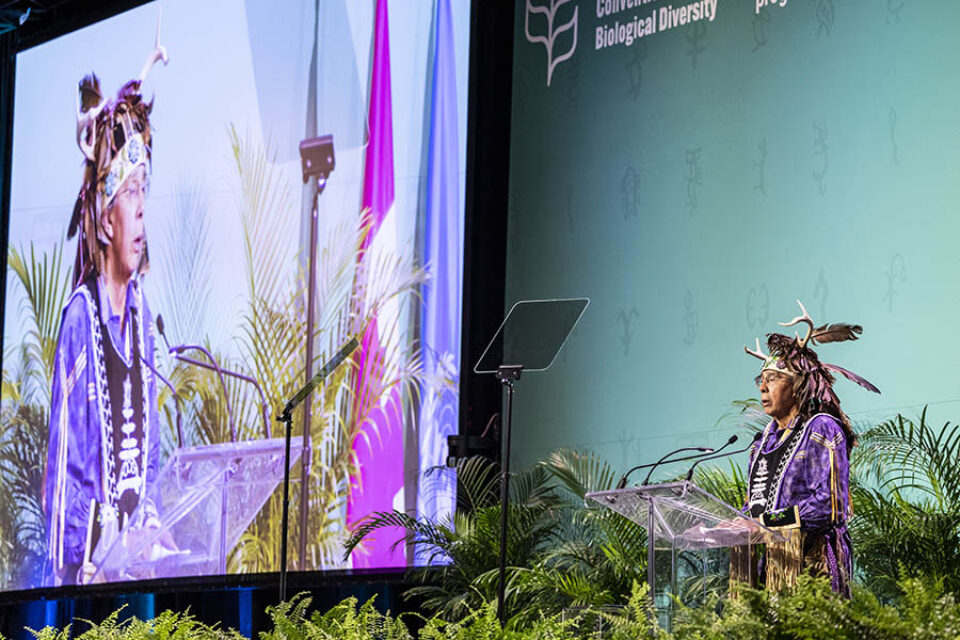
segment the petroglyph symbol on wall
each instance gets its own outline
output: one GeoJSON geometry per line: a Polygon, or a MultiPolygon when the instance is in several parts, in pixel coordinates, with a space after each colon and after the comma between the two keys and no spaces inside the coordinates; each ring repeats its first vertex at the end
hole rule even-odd
{"type": "Polygon", "coordinates": [[[897,292],[897,284],[904,284],[907,277],[904,258],[901,254],[897,253],[891,259],[888,269],[885,274],[888,282],[888,288],[883,298],[888,304],[888,312],[893,313],[893,300],[897,292]]]}
{"type": "Polygon", "coordinates": [[[903,0],[887,0],[887,13],[886,20],[887,24],[901,23],[901,13],[904,6],[903,0]]]}
{"type": "Polygon", "coordinates": [[[762,328],[768,320],[769,314],[769,293],[766,285],[762,284],[758,287],[751,287],[747,294],[746,305],[746,316],[748,328],[752,330],[762,328]]]}
{"type": "Polygon", "coordinates": [[[688,48],[685,54],[691,58],[692,68],[696,68],[699,55],[705,51],[705,47],[702,43],[706,36],[707,30],[707,24],[702,21],[698,21],[691,24],[686,30],[685,37],[688,43],[688,48]]]}
{"type": "Polygon", "coordinates": [[[694,213],[698,205],[697,188],[702,184],[703,176],[703,172],[700,162],[701,147],[693,149],[689,149],[685,151],[685,164],[686,168],[684,179],[686,190],[686,205],[690,213],[694,213]]]}
{"type": "Polygon", "coordinates": [[[639,212],[639,201],[641,185],[641,177],[639,172],[632,166],[628,166],[621,182],[621,206],[624,219],[634,218],[638,216],[639,212]]]}
{"type": "Polygon", "coordinates": [[[697,337],[699,322],[699,317],[695,307],[693,293],[689,290],[685,292],[684,303],[685,313],[684,311],[683,320],[685,329],[684,333],[683,342],[688,346],[693,344],[697,337]]]}
{"type": "Polygon", "coordinates": [[[635,333],[633,325],[635,319],[638,323],[640,319],[639,310],[635,307],[630,307],[629,309],[621,308],[618,314],[618,321],[621,326],[620,340],[623,346],[624,357],[628,355],[631,342],[635,333]]]}
{"type": "Polygon", "coordinates": [[[828,130],[826,121],[822,119],[813,123],[814,135],[814,156],[818,158],[817,163],[821,169],[813,171],[813,178],[817,185],[820,195],[824,195],[826,191],[827,185],[826,179],[828,167],[828,154],[829,148],[827,140],[828,136],[828,130]]]}
{"type": "Polygon", "coordinates": [[[895,109],[891,106],[889,113],[889,126],[890,138],[892,146],[893,156],[894,163],[898,165],[900,164],[897,141],[896,140],[895,132],[897,118],[897,114],[895,109]]]}
{"type": "Polygon", "coordinates": [[[826,305],[829,294],[829,287],[826,279],[825,270],[821,267],[813,292],[814,303],[820,304],[817,308],[820,318],[826,318],[826,305]]]}
{"type": "MultiPolygon", "coordinates": [[[[558,10],[564,5],[568,4],[571,0],[550,0],[549,4],[535,5],[532,0],[526,0],[525,23],[525,36],[529,43],[540,43],[545,46],[547,57],[547,64],[546,87],[550,86],[554,69],[562,62],[569,59],[575,53],[577,42],[578,7],[573,7],[572,16],[560,24],[556,24],[558,10]],[[559,54],[553,50],[558,36],[572,30],[572,41],[568,50],[559,54]],[[534,35],[531,31],[531,18],[534,14],[544,16],[546,23],[546,30],[544,35],[534,35]]],[[[543,20],[536,20],[542,24],[543,20]]],[[[566,10],[565,14],[570,15],[566,10]]]]}
{"type": "Polygon", "coordinates": [[[834,23],[834,0],[813,0],[816,5],[816,9],[815,13],[818,24],[817,31],[818,40],[823,34],[830,36],[834,23]]]}
{"type": "Polygon", "coordinates": [[[765,137],[757,144],[758,152],[757,158],[753,162],[753,166],[757,173],[757,180],[753,187],[753,191],[754,195],[760,194],[766,198],[767,194],[765,183],[765,168],[768,151],[766,138],[765,137]]]}
{"type": "Polygon", "coordinates": [[[646,40],[641,40],[628,49],[630,58],[625,66],[627,71],[630,85],[629,91],[634,100],[639,99],[643,76],[642,75],[642,64],[646,57],[647,53],[647,44],[646,40]]]}
{"type": "Polygon", "coordinates": [[[756,12],[753,19],[753,33],[755,45],[751,51],[755,52],[767,44],[767,39],[765,31],[766,27],[771,21],[771,13],[767,7],[763,7],[756,12]]]}

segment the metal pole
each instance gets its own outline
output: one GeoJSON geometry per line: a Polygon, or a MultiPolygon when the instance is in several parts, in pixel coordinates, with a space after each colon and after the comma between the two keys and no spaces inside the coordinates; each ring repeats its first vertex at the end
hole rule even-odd
{"type": "Polygon", "coordinates": [[[288,514],[289,502],[289,479],[290,451],[292,424],[292,415],[286,412],[276,419],[283,422],[285,426],[284,484],[282,510],[281,543],[279,585],[279,602],[284,602],[286,598],[287,556],[287,543],[289,520],[288,514]]]}
{"type": "Polygon", "coordinates": [[[506,372],[502,369],[498,376],[506,391],[506,395],[503,426],[501,440],[501,472],[500,495],[501,509],[498,587],[498,597],[497,614],[501,627],[505,622],[506,611],[505,602],[505,578],[507,539],[507,525],[509,498],[510,426],[512,410],[512,401],[514,389],[514,380],[519,378],[520,369],[518,368],[513,372],[506,372]]]}
{"type": "Polygon", "coordinates": [[[651,610],[655,616],[656,611],[655,594],[656,579],[655,570],[655,505],[652,497],[648,497],[648,525],[647,529],[648,533],[648,584],[650,593],[651,605],[651,610]]]}
{"type": "MultiPolygon", "coordinates": [[[[318,198],[325,185],[326,177],[313,178],[316,186],[314,193],[310,229],[310,245],[308,261],[308,279],[306,328],[307,336],[305,374],[305,381],[309,382],[312,377],[314,331],[316,298],[316,259],[318,228],[318,198]]],[[[301,455],[301,487],[299,521],[298,568],[306,571],[306,543],[309,497],[309,470],[311,459],[309,448],[311,419],[311,394],[304,399],[303,424],[303,437],[301,455]]]]}

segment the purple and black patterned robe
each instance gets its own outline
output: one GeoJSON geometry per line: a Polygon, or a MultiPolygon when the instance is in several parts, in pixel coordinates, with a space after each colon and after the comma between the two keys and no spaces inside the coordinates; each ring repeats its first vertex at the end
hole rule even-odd
{"type": "Polygon", "coordinates": [[[75,288],[64,310],[54,363],[44,501],[48,535],[48,569],[45,580],[48,585],[73,583],[87,554],[94,561],[105,552],[145,492],[146,485],[156,477],[159,454],[159,422],[156,381],[151,371],[155,357],[151,315],[137,278],[128,283],[123,315],[113,313],[105,288],[93,277],[75,288]],[[88,546],[88,529],[92,538],[88,546]],[[90,515],[94,503],[95,516],[90,515]]]}
{"type": "Polygon", "coordinates": [[[852,559],[850,539],[847,529],[847,522],[850,515],[848,446],[843,428],[833,415],[816,414],[799,429],[785,434],[775,420],[767,426],[760,441],[751,451],[748,469],[748,492],[746,508],[770,523],[797,518],[804,537],[804,568],[829,576],[833,590],[849,596],[852,559]]]}

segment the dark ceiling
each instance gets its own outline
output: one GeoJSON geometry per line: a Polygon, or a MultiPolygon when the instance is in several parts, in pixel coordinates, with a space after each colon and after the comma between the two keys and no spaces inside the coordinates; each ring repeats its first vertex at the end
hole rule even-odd
{"type": "Polygon", "coordinates": [[[144,4],[145,0],[0,0],[0,34],[15,34],[18,49],[22,50],[73,30],[83,27],[132,7],[144,4]]]}

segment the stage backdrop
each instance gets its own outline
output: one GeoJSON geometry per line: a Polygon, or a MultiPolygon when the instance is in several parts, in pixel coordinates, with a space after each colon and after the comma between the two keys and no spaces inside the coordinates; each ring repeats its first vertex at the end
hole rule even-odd
{"type": "Polygon", "coordinates": [[[588,296],[593,302],[552,370],[524,377],[517,387],[513,443],[516,456],[527,462],[560,445],[595,450],[619,468],[648,461],[680,445],[719,446],[737,423],[716,424],[735,401],[759,396],[752,382],[760,363],[742,351],[776,327],[800,313],[795,299],[801,299],[817,324],[840,321],[863,324],[861,340],[817,348],[822,359],[858,372],[882,389],[878,397],[840,378],[835,388],[852,420],[870,422],[903,412],[915,417],[926,404],[935,424],[960,417],[959,343],[955,338],[960,220],[960,88],[952,71],[960,64],[960,4],[946,1],[764,0],[517,0],[515,18],[507,305],[524,298],[588,296]]]}
{"type": "MultiPolygon", "coordinates": [[[[380,533],[345,560],[341,544],[352,528],[373,510],[408,509],[431,515],[450,514],[455,494],[449,473],[423,474],[446,459],[446,436],[456,432],[470,0],[418,2],[324,0],[299,2],[163,0],[140,7],[19,54],[17,61],[7,294],[4,306],[0,492],[0,590],[58,583],[50,571],[49,505],[43,505],[43,479],[63,469],[47,469],[47,438],[53,428],[72,428],[50,424],[51,388],[62,307],[68,302],[77,239],[65,239],[81,181],[81,153],[76,142],[77,88],[82,77],[95,71],[107,100],[139,73],[158,32],[170,63],[153,66],[142,90],[152,102],[153,169],[143,213],[152,267],[141,287],[154,317],[163,316],[165,338],[154,322],[157,369],[175,384],[183,409],[183,443],[178,442],[171,395],[160,385],[160,468],[178,446],[214,449],[231,439],[231,422],[242,441],[260,442],[267,435],[259,395],[252,386],[228,377],[229,408],[216,375],[169,356],[167,345],[202,344],[224,366],[258,379],[267,397],[266,418],[275,438],[283,434],[272,418],[306,378],[306,277],[313,185],[303,185],[298,144],[304,138],[333,133],[336,165],[319,200],[315,370],[354,334],[362,346],[313,396],[305,519],[301,521],[302,464],[293,466],[289,567],[296,569],[404,566],[415,561],[412,551],[393,547],[401,532],[380,533]]],[[[228,550],[227,572],[277,571],[279,564],[280,499],[275,491],[228,550]]],[[[168,557],[167,566],[112,574],[132,578],[181,576],[168,557]]],[[[68,464],[63,468],[78,482],[95,472],[68,464]]],[[[185,573],[194,573],[182,544],[176,555],[185,573]]],[[[304,431],[302,408],[294,412],[294,435],[304,431]]],[[[199,530],[209,538],[220,521],[214,519],[199,530]]],[[[199,350],[183,353],[204,361],[199,350]]]]}

